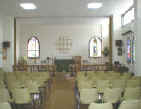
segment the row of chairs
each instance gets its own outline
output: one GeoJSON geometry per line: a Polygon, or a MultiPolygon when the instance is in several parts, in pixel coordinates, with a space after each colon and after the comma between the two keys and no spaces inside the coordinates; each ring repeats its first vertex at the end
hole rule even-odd
{"type": "Polygon", "coordinates": [[[105,102],[109,102],[113,103],[122,102],[124,100],[132,100],[141,99],[141,88],[139,87],[135,87],[137,88],[126,88],[123,94],[123,90],[120,88],[108,88],[104,89],[103,93],[99,92],[96,88],[86,89],[80,89],[79,93],[80,101],[81,104],[89,104],[95,102],[99,99],[99,94],[104,94],[102,95],[103,97],[103,101],[105,102]]]}
{"type": "Polygon", "coordinates": [[[98,72],[100,73],[98,74],[93,73],[93,74],[90,72],[91,73],[87,72],[80,72],[82,73],[78,73],[76,79],[77,85],[79,89],[84,88],[123,88],[123,89],[127,87],[140,87],[141,85],[141,77],[139,77],[131,76],[130,74],[126,74],[120,75],[120,73],[102,73],[98,72]]]}
{"type": "Polygon", "coordinates": [[[0,70],[0,109],[11,109],[11,106],[9,102],[10,102],[10,96],[7,88],[6,87],[4,79],[5,81],[5,73],[1,68],[0,70]]]}
{"type": "MultiPolygon", "coordinates": [[[[126,73],[122,74],[118,72],[109,71],[105,72],[104,71],[98,72],[100,71],[95,72],[91,71],[86,71],[88,72],[78,72],[76,78],[76,83],[75,92],[78,108],[80,108],[80,105],[83,104],[91,104],[97,102],[100,96],[98,95],[102,94],[102,98],[103,102],[105,102],[115,104],[122,103],[123,101],[132,100],[137,100],[141,99],[141,77],[136,77],[129,73],[126,73]]],[[[92,108],[95,109],[97,108],[92,108]]],[[[117,109],[117,105],[116,108],[117,109]]]]}
{"type": "Polygon", "coordinates": [[[36,108],[39,107],[40,109],[44,101],[44,95],[46,98],[47,92],[46,94],[47,90],[46,92],[47,89],[49,93],[50,83],[51,79],[49,73],[47,72],[11,72],[7,73],[3,73],[2,75],[2,79],[0,76],[0,98],[3,98],[1,99],[0,100],[0,109],[1,109],[1,106],[6,106],[10,108],[2,108],[5,109],[11,109],[11,107],[8,106],[11,104],[13,109],[21,109],[26,106],[23,105],[25,105],[30,108],[25,108],[27,109],[36,108]]]}
{"type": "MultiPolygon", "coordinates": [[[[126,100],[128,101],[123,101],[120,105],[118,109],[141,109],[141,101],[139,100],[126,100]]],[[[113,107],[112,103],[105,103],[101,104],[95,103],[91,103],[88,108],[89,109],[113,109],[113,107]]]]}

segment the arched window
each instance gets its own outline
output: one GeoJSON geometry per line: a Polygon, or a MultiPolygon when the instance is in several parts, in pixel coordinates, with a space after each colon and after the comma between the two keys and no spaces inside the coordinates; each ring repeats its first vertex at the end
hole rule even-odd
{"type": "Polygon", "coordinates": [[[37,37],[31,37],[28,41],[28,51],[27,49],[28,58],[39,58],[40,56],[40,45],[39,41],[37,37]]]}
{"type": "Polygon", "coordinates": [[[102,40],[98,37],[94,37],[90,39],[89,44],[89,56],[92,57],[101,57],[102,53],[101,54],[102,48],[102,40]]]}

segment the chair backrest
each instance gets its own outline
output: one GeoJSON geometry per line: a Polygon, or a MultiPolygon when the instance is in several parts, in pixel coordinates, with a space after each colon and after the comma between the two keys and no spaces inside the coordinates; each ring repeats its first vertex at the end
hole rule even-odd
{"type": "Polygon", "coordinates": [[[132,76],[131,79],[134,80],[140,80],[141,82],[141,76],[132,76]]]}
{"type": "Polygon", "coordinates": [[[120,77],[120,73],[118,72],[108,72],[106,73],[110,76],[120,77]]]}
{"type": "Polygon", "coordinates": [[[5,88],[0,88],[0,102],[9,102],[10,98],[10,96],[8,90],[5,88]]]}
{"type": "Polygon", "coordinates": [[[25,87],[23,82],[22,82],[19,80],[14,80],[16,81],[12,81],[8,83],[8,89],[11,91],[16,88],[18,88],[25,87]]]}
{"type": "Polygon", "coordinates": [[[0,109],[12,109],[9,103],[8,102],[4,103],[0,102],[0,109]]]}
{"type": "Polygon", "coordinates": [[[6,87],[4,83],[5,82],[1,80],[0,83],[0,88],[5,88],[6,87]]]}
{"type": "Polygon", "coordinates": [[[36,81],[29,80],[25,82],[25,87],[28,88],[30,93],[39,93],[39,86],[36,81]]]}
{"type": "Polygon", "coordinates": [[[137,100],[126,100],[128,101],[124,101],[120,104],[119,109],[140,109],[139,105],[139,101],[137,100]]]}
{"type": "Polygon", "coordinates": [[[137,87],[141,87],[141,81],[136,79],[134,80],[130,80],[132,79],[128,80],[127,81],[126,87],[134,87],[132,88],[137,87]]]}
{"type": "Polygon", "coordinates": [[[131,74],[127,73],[125,73],[121,75],[120,78],[120,79],[124,79],[127,80],[131,78],[131,74]]]}
{"type": "Polygon", "coordinates": [[[127,100],[131,100],[140,99],[141,97],[141,88],[139,87],[135,87],[137,88],[126,88],[124,94],[124,99],[127,100]]]}
{"type": "Polygon", "coordinates": [[[86,88],[92,88],[94,85],[92,80],[84,80],[86,81],[82,80],[78,82],[78,86],[80,89],[83,88],[81,89],[86,88]]]}
{"type": "Polygon", "coordinates": [[[108,102],[115,103],[119,101],[120,101],[122,93],[122,89],[120,88],[111,88],[113,89],[110,88],[106,88],[104,91],[104,101],[108,102]]]}
{"type": "Polygon", "coordinates": [[[110,86],[110,81],[108,80],[97,80],[96,83],[96,88],[97,88],[99,92],[103,92],[105,88],[109,88],[110,86]]]}
{"type": "Polygon", "coordinates": [[[80,89],[80,102],[83,104],[89,104],[97,100],[98,97],[97,90],[96,88],[92,88],[90,89],[80,89]]]}
{"type": "Polygon", "coordinates": [[[20,104],[30,103],[31,101],[31,96],[29,90],[26,88],[17,88],[12,90],[12,95],[15,103],[20,104]]]}
{"type": "Polygon", "coordinates": [[[88,108],[89,109],[113,109],[112,104],[113,103],[91,103],[88,108]]]}
{"type": "Polygon", "coordinates": [[[107,75],[105,72],[100,71],[98,72],[97,73],[97,77],[102,80],[103,79],[105,79],[107,75]]]}
{"type": "Polygon", "coordinates": [[[119,76],[110,75],[106,77],[106,79],[111,80],[116,80],[120,78],[120,76],[119,76]]]}
{"type": "Polygon", "coordinates": [[[139,100],[139,109],[141,109],[141,100],[139,100]]]}
{"type": "Polygon", "coordinates": [[[119,80],[112,80],[111,83],[112,88],[120,88],[124,89],[126,86],[126,80],[121,80],[117,79],[119,80]]]}

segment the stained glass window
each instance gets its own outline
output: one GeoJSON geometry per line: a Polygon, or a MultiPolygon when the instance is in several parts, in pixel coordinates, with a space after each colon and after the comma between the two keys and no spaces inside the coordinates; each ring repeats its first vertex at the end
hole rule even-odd
{"type": "Polygon", "coordinates": [[[134,37],[134,33],[132,32],[130,32],[126,35],[128,35],[127,40],[127,63],[132,64],[134,63],[135,59],[135,47],[134,40],[135,42],[134,37]]]}
{"type": "Polygon", "coordinates": [[[40,45],[39,40],[35,37],[33,37],[29,39],[28,42],[28,58],[38,58],[40,55],[40,45]]]}
{"type": "Polygon", "coordinates": [[[95,38],[91,38],[90,42],[89,43],[89,56],[92,57],[101,57],[102,53],[101,55],[101,51],[102,47],[101,48],[102,44],[102,40],[100,38],[96,37],[95,38]]]}
{"type": "Polygon", "coordinates": [[[131,63],[131,41],[128,37],[127,42],[127,62],[130,63],[131,63]]]}

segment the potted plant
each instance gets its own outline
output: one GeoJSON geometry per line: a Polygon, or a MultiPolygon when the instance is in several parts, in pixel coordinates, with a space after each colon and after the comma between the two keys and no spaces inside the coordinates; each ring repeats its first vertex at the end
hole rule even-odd
{"type": "Polygon", "coordinates": [[[19,66],[20,65],[24,65],[28,63],[27,62],[25,58],[21,56],[18,61],[19,66]]]}
{"type": "Polygon", "coordinates": [[[109,51],[108,47],[105,47],[103,51],[103,54],[105,57],[109,55],[109,51]]]}

